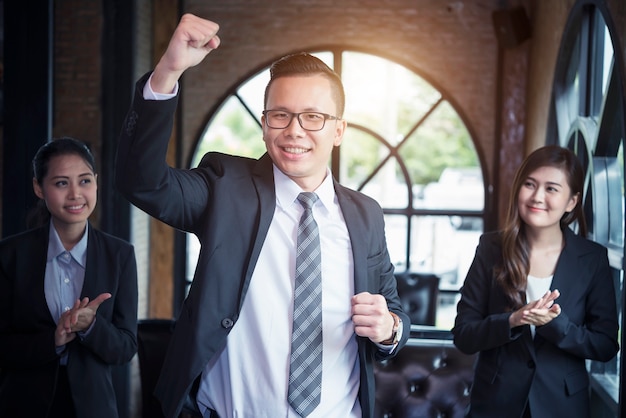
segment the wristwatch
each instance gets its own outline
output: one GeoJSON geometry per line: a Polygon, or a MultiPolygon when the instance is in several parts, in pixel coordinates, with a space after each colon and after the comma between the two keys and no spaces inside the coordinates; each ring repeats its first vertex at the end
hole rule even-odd
{"type": "Polygon", "coordinates": [[[394,320],[394,323],[392,331],[392,336],[388,339],[380,342],[380,344],[387,345],[394,345],[398,343],[400,338],[400,334],[398,331],[402,322],[402,321],[399,316],[394,313],[390,311],[389,313],[390,313],[394,320]]]}

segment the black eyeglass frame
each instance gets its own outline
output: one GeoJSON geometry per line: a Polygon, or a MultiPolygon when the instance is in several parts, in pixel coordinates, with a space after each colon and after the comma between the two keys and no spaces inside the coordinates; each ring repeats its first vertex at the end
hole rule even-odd
{"type": "Polygon", "coordinates": [[[291,124],[295,116],[302,129],[313,132],[321,131],[325,126],[325,122],[328,120],[340,120],[343,118],[320,112],[308,111],[296,113],[278,109],[269,109],[262,112],[265,117],[265,122],[268,127],[274,129],[284,129],[291,125],[291,124]],[[303,126],[303,123],[300,116],[304,114],[312,114],[319,115],[323,116],[323,120],[322,125],[319,129],[309,129],[303,126]],[[284,113],[290,115],[288,122],[283,126],[279,127],[275,127],[270,125],[269,120],[270,118],[266,115],[270,112],[279,112],[284,113]]]}

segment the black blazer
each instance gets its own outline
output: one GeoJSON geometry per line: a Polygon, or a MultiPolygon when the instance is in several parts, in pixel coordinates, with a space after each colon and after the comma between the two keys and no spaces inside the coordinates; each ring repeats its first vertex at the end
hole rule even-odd
{"type": "MultiPolygon", "coordinates": [[[[116,182],[118,187],[131,202],[151,215],[176,228],[196,234],[202,246],[192,287],[180,313],[156,391],[167,417],[177,416],[190,389],[207,364],[222,345],[238,317],[261,248],[273,216],[276,202],[271,158],[266,154],[258,160],[215,153],[206,154],[196,170],[180,170],[168,167],[165,158],[177,100],[146,101],[141,97],[147,74],[138,82],[134,101],[125,121],[118,148],[116,182]]],[[[335,183],[335,190],[346,221],[352,244],[354,261],[355,292],[379,293],[385,296],[390,310],[398,314],[406,325],[398,350],[407,341],[409,319],[402,311],[386,246],[382,209],[373,199],[335,183]]],[[[369,339],[358,338],[358,347],[361,372],[360,398],[364,417],[372,417],[374,398],[373,360],[385,357],[369,339]]]]}
{"type": "Polygon", "coordinates": [[[493,267],[502,261],[501,235],[497,233],[484,234],[480,239],[475,257],[463,286],[453,333],[455,343],[460,350],[469,354],[479,352],[471,395],[469,417],[520,417],[528,400],[531,406],[532,418],[564,418],[589,417],[589,380],[584,359],[607,361],[614,357],[618,350],[617,334],[618,328],[615,292],[605,247],[574,234],[569,228],[564,228],[565,246],[557,263],[551,287],[560,291],[560,296],[556,301],[561,307],[562,313],[549,323],[536,329],[534,341],[528,325],[510,329],[508,320],[511,313],[506,311],[504,294],[493,278],[493,267]]]}
{"type": "MultiPolygon", "coordinates": [[[[54,334],[57,326],[49,311],[44,292],[44,280],[48,245],[49,224],[8,238],[0,242],[0,417],[46,417],[53,398],[60,358],[55,349],[54,334]]],[[[112,366],[129,362],[137,351],[136,332],[137,324],[137,276],[134,249],[129,243],[89,227],[85,276],[81,297],[94,298],[107,291],[113,296],[101,304],[97,312],[96,321],[90,333],[82,341],[77,337],[66,346],[69,353],[67,371],[78,418],[113,418],[118,416],[116,400],[111,375],[112,366]]]]}

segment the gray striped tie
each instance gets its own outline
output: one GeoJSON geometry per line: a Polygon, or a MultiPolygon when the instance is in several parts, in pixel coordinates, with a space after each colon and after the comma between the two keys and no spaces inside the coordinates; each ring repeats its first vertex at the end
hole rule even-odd
{"type": "Polygon", "coordinates": [[[319,404],[321,396],[322,360],[322,313],[321,252],[318,228],[312,213],[312,207],[319,197],[313,192],[303,192],[297,197],[304,209],[298,228],[294,298],[293,324],[291,348],[291,355],[288,398],[290,405],[303,417],[308,416],[319,404]]]}

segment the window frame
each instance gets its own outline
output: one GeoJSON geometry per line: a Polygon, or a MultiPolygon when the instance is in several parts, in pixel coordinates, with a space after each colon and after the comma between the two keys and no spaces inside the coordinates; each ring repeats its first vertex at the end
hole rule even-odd
{"type": "MultiPolygon", "coordinates": [[[[614,283],[621,330],[626,307],[624,300],[624,262],[626,255],[624,244],[624,209],[626,205],[626,196],[624,192],[624,150],[626,134],[623,88],[624,80],[623,67],[619,64],[624,62],[615,40],[617,33],[603,2],[591,0],[579,0],[570,13],[564,32],[556,65],[546,143],[553,143],[568,147],[576,152],[586,171],[585,195],[583,201],[589,232],[588,238],[598,242],[607,248],[614,283]],[[612,68],[606,79],[607,49],[608,45],[612,50],[612,68]]],[[[620,351],[618,355],[607,363],[587,361],[593,393],[592,400],[593,408],[606,408],[617,416],[622,409],[622,400],[626,394],[624,386],[624,369],[620,351]]],[[[620,333],[620,347],[624,347],[624,334],[620,333]]]]}

